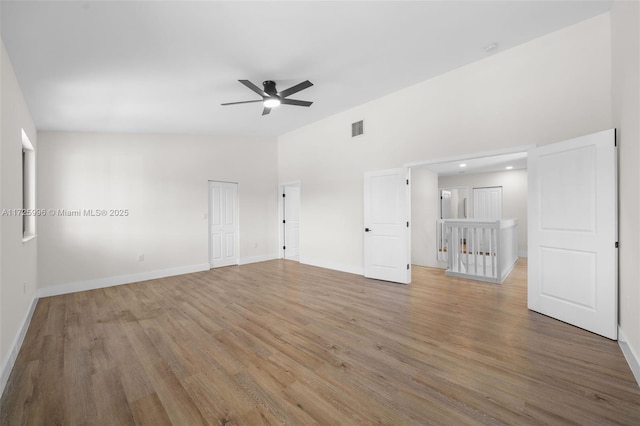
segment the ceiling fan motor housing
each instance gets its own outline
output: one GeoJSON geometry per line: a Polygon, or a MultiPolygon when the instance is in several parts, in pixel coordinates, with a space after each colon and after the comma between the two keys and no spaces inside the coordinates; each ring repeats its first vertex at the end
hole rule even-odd
{"type": "Polygon", "coordinates": [[[263,82],[264,91],[269,95],[272,96],[276,96],[277,94],[276,83],[271,80],[267,80],[263,82]]]}

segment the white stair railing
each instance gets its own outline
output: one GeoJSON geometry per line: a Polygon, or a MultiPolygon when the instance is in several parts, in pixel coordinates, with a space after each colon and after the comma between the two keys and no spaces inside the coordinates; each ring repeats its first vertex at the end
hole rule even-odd
{"type": "Polygon", "coordinates": [[[448,267],[445,274],[498,283],[502,282],[511,271],[517,260],[517,219],[488,220],[446,219],[442,221],[441,235],[443,247],[442,252],[446,254],[448,267]]]}

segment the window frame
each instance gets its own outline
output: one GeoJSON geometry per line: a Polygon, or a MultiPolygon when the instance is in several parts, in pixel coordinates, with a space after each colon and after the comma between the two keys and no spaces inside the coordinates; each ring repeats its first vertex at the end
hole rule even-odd
{"type": "Polygon", "coordinates": [[[21,165],[22,203],[21,218],[22,216],[22,241],[26,242],[36,237],[36,217],[35,213],[36,207],[36,192],[35,149],[23,128],[22,131],[22,144],[21,154],[22,158],[21,165]]]}

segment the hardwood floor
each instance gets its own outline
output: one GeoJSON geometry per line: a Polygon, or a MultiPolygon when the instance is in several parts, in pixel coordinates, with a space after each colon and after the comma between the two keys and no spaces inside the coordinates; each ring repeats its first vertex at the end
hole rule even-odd
{"type": "Polygon", "coordinates": [[[456,424],[640,424],[640,392],[617,343],[532,312],[526,309],[526,265],[522,259],[502,286],[443,276],[442,270],[414,267],[411,286],[374,281],[353,275],[278,260],[41,299],[1,402],[2,424],[190,425],[331,424],[456,424]]]}

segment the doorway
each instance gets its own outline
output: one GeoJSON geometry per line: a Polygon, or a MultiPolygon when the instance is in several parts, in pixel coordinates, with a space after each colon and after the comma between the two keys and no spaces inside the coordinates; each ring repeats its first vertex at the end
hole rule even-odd
{"type": "Polygon", "coordinates": [[[439,210],[440,214],[439,219],[463,218],[468,218],[468,187],[449,187],[445,188],[439,187],[440,195],[440,208],[439,210]]]}
{"type": "MultiPolygon", "coordinates": [[[[617,159],[615,130],[612,129],[563,141],[526,149],[527,167],[526,222],[528,257],[527,300],[529,309],[615,340],[617,336],[618,295],[617,290],[617,222],[616,211],[618,194],[616,185],[617,159]]],[[[485,215],[496,216],[490,210],[497,210],[496,192],[492,195],[489,190],[484,196],[485,215]]],[[[453,167],[457,161],[460,169],[468,167],[469,159],[449,160],[453,167]]],[[[482,197],[478,196],[473,205],[474,210],[481,210],[482,197]]],[[[438,168],[439,161],[427,164],[438,168]]],[[[425,163],[409,166],[425,168],[425,163]]],[[[505,170],[514,170],[513,166],[504,166],[505,170]]],[[[479,188],[499,185],[476,185],[479,188]]],[[[505,206],[504,216],[509,216],[505,206]]],[[[470,216],[477,218],[475,212],[470,216]]]]}
{"type": "MultiPolygon", "coordinates": [[[[437,263],[433,264],[429,263],[416,263],[425,266],[433,266],[441,268],[447,268],[447,259],[445,249],[447,244],[446,237],[444,230],[444,223],[443,219],[464,219],[468,218],[469,187],[449,187],[445,188],[439,187],[439,211],[438,222],[436,228],[437,248],[437,263]]],[[[412,234],[416,239],[421,237],[419,231],[414,228],[412,234]]],[[[412,258],[412,262],[417,259],[412,258]]]]}
{"type": "Polygon", "coordinates": [[[238,184],[230,182],[209,181],[209,263],[211,268],[214,268],[239,264],[239,226],[238,203],[238,184]]]}
{"type": "Polygon", "coordinates": [[[436,177],[427,179],[432,190],[412,191],[412,205],[420,206],[430,202],[437,210],[437,216],[429,215],[428,209],[412,209],[412,248],[428,246],[425,250],[433,254],[433,258],[426,261],[412,254],[412,263],[421,266],[446,268],[445,237],[443,231],[443,219],[470,220],[485,215],[492,217],[518,218],[518,254],[522,257],[527,257],[527,151],[534,147],[527,146],[508,150],[504,150],[415,164],[411,164],[414,185],[424,186],[426,171],[436,177]],[[418,199],[425,194],[434,194],[435,190],[437,195],[428,200],[418,199]],[[474,195],[480,205],[475,209],[474,195]],[[434,232],[421,232],[421,228],[425,228],[434,232]],[[488,212],[481,212],[485,206],[488,212]],[[431,237],[435,231],[435,237],[431,237]]]}

